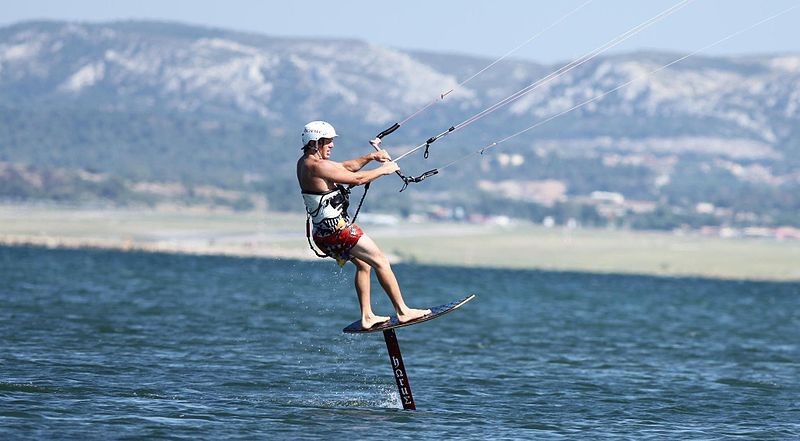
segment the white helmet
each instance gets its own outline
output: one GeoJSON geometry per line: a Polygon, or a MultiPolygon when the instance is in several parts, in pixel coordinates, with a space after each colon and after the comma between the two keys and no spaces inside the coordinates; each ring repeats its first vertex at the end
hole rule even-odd
{"type": "Polygon", "coordinates": [[[302,134],[302,144],[304,148],[311,141],[317,141],[322,138],[333,138],[338,136],[333,126],[325,121],[312,121],[305,125],[302,134]]]}

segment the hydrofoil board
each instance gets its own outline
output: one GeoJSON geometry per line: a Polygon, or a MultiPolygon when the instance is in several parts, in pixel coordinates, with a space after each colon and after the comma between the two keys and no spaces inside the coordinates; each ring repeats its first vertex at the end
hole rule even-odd
{"type": "Polygon", "coordinates": [[[431,308],[431,313],[416,319],[404,323],[400,323],[396,316],[392,316],[388,321],[379,324],[367,329],[362,328],[360,320],[354,322],[342,330],[346,333],[368,333],[382,331],[413,325],[437,318],[454,310],[460,307],[471,300],[475,298],[475,294],[471,294],[465,298],[431,308]]]}

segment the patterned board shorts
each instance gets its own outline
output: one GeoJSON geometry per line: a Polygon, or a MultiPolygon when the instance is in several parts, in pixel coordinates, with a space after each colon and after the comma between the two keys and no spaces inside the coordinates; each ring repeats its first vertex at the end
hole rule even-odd
{"type": "Polygon", "coordinates": [[[324,253],[334,258],[340,266],[344,266],[344,264],[352,258],[350,251],[357,243],[363,234],[362,228],[355,224],[351,224],[338,231],[328,235],[323,236],[315,233],[313,236],[314,242],[324,253]]]}

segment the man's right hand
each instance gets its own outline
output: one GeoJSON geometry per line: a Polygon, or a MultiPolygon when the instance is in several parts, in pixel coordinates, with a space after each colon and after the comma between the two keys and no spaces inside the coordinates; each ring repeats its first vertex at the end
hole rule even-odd
{"type": "Polygon", "coordinates": [[[399,166],[396,162],[392,161],[386,161],[379,167],[382,171],[384,175],[388,175],[396,172],[400,170],[399,166]]]}
{"type": "Polygon", "coordinates": [[[387,151],[382,149],[375,152],[370,155],[370,159],[373,160],[381,162],[391,161],[391,158],[387,151]]]}

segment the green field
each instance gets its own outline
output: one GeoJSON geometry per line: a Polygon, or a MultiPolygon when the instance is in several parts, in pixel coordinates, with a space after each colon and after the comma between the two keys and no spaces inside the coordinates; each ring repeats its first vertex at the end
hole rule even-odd
{"type": "MultiPolygon", "coordinates": [[[[364,229],[397,261],[410,261],[429,264],[595,272],[716,277],[729,279],[800,280],[800,241],[744,238],[730,239],[666,233],[581,229],[543,228],[524,223],[508,227],[447,223],[401,223],[392,227],[363,224],[364,229]]],[[[308,248],[305,237],[304,215],[291,213],[238,213],[179,208],[155,210],[95,209],[21,205],[0,205],[0,244],[29,244],[57,247],[93,247],[185,253],[316,259],[308,248]]]]}
{"type": "Polygon", "coordinates": [[[595,230],[580,229],[576,230],[548,229],[526,226],[508,230],[491,229],[457,236],[432,238],[386,238],[380,241],[385,248],[409,259],[425,263],[442,263],[472,266],[489,266],[509,268],[533,268],[537,269],[668,275],[692,275],[738,279],[800,280],[800,243],[761,239],[726,239],[691,236],[678,236],[668,233],[595,230]]]}

